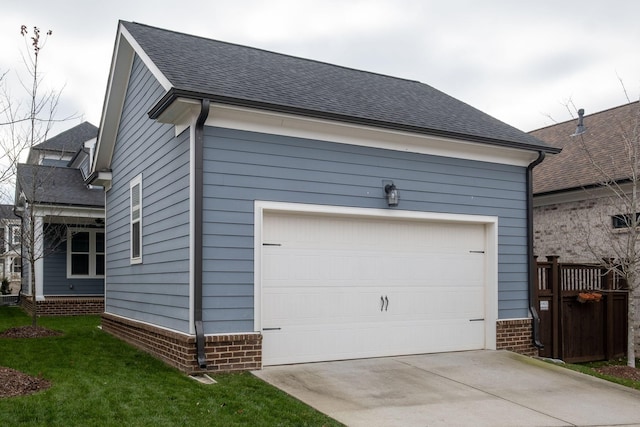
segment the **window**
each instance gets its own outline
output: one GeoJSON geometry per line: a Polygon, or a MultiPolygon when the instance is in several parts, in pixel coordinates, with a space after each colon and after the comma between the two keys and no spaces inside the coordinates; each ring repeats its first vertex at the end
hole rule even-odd
{"type": "Polygon", "coordinates": [[[13,226],[11,230],[12,233],[11,240],[12,245],[15,246],[20,245],[21,241],[21,231],[19,226],[13,226]]]}
{"type": "Polygon", "coordinates": [[[67,278],[74,278],[80,277],[87,278],[98,278],[104,276],[105,268],[105,242],[104,231],[100,229],[74,229],[70,228],[67,232],[67,278]]]}
{"type": "MultiPolygon", "coordinates": [[[[632,222],[633,218],[631,214],[620,214],[612,216],[612,225],[614,229],[629,228],[632,222]]],[[[640,225],[640,213],[636,213],[636,225],[640,225]]]]}
{"type": "Polygon", "coordinates": [[[5,235],[5,228],[3,227],[1,228],[0,229],[0,253],[4,253],[8,250],[7,247],[7,241],[5,235]]]}
{"type": "Polygon", "coordinates": [[[130,260],[132,264],[137,263],[142,263],[142,175],[139,175],[130,182],[130,260]]]}
{"type": "Polygon", "coordinates": [[[22,268],[22,259],[18,257],[19,258],[14,258],[11,268],[11,272],[17,274],[21,274],[22,268]]]}

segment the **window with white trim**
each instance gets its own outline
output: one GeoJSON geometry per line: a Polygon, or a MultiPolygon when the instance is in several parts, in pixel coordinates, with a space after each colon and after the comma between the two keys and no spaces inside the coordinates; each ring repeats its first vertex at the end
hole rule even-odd
{"type": "Polygon", "coordinates": [[[11,266],[11,272],[15,274],[21,274],[22,268],[22,259],[19,257],[13,259],[11,266]]]}
{"type": "Polygon", "coordinates": [[[100,229],[74,228],[69,228],[67,232],[67,278],[99,278],[104,277],[105,265],[105,245],[104,230],[100,229]]]}
{"type": "Polygon", "coordinates": [[[133,264],[138,263],[142,263],[142,175],[140,174],[130,182],[130,262],[133,264]]]}
{"type": "Polygon", "coordinates": [[[11,235],[11,240],[12,244],[14,247],[20,244],[21,240],[21,230],[19,226],[13,226],[11,230],[12,236],[11,235]]]}

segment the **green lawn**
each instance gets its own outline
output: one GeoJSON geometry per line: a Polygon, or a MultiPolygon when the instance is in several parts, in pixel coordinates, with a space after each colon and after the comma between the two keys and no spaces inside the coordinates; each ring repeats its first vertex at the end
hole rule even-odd
{"type": "MultiPolygon", "coordinates": [[[[39,325],[63,332],[62,336],[47,338],[16,339],[0,338],[0,366],[16,369],[33,376],[41,376],[53,382],[51,388],[33,395],[0,399],[0,426],[28,425],[37,426],[259,426],[336,426],[340,424],[247,373],[212,375],[218,384],[204,386],[176,370],[101,331],[97,315],[61,318],[47,317],[39,319],[39,325]]],[[[0,307],[0,332],[12,327],[30,324],[30,319],[20,309],[13,307],[0,307]]]]}

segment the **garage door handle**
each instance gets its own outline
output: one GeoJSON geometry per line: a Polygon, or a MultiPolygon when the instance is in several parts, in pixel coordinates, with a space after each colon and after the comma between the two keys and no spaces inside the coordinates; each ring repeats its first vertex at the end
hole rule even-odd
{"type": "Polygon", "coordinates": [[[381,296],[381,311],[387,311],[389,303],[388,297],[386,296],[381,296]]]}

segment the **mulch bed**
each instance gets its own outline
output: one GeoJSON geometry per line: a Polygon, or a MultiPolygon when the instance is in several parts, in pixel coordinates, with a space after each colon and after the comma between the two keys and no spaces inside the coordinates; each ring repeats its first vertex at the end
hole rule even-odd
{"type": "Polygon", "coordinates": [[[627,366],[623,365],[615,366],[606,366],[595,369],[598,373],[615,377],[629,379],[637,381],[640,381],[640,369],[627,366]]]}
{"type": "Polygon", "coordinates": [[[33,377],[9,368],[0,367],[0,398],[28,395],[39,391],[48,389],[52,385],[49,381],[42,378],[33,377]]]}
{"type": "Polygon", "coordinates": [[[51,330],[43,327],[37,326],[23,326],[21,327],[16,327],[8,329],[1,334],[0,333],[0,337],[5,338],[32,338],[47,337],[63,335],[60,332],[51,330]]]}
{"type": "MultiPolygon", "coordinates": [[[[51,387],[51,383],[43,378],[33,377],[9,368],[0,367],[0,398],[29,395],[51,387]]],[[[60,332],[51,330],[40,326],[23,326],[8,329],[0,334],[0,338],[33,338],[57,336],[62,335],[60,332]]]]}

